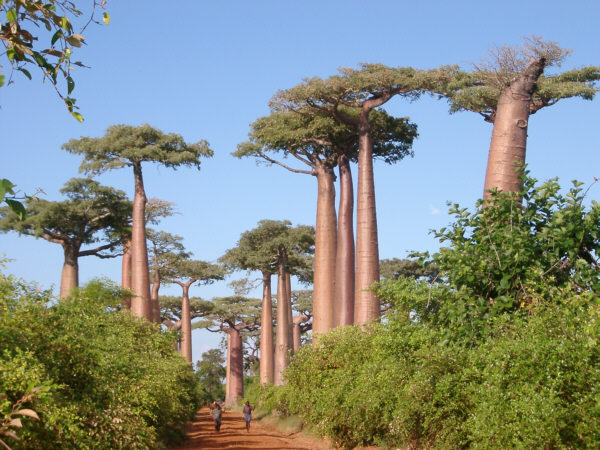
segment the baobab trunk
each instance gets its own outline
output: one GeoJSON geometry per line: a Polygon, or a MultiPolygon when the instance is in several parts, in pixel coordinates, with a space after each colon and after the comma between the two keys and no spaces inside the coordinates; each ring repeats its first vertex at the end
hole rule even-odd
{"type": "Polygon", "coordinates": [[[282,385],[284,382],[282,374],[285,369],[289,364],[289,351],[291,347],[291,343],[289,339],[289,311],[288,313],[289,304],[286,300],[287,293],[285,269],[286,265],[286,257],[282,256],[283,261],[279,261],[278,278],[277,305],[277,322],[276,337],[275,358],[274,381],[274,385],[282,385]]]}
{"type": "Polygon", "coordinates": [[[337,245],[334,310],[334,326],[352,325],[354,323],[355,255],[353,221],[353,183],[349,160],[344,154],[338,158],[340,185],[340,195],[338,215],[337,245]]]}
{"type": "Polygon", "coordinates": [[[231,379],[231,365],[229,361],[229,355],[231,355],[231,337],[230,333],[226,333],[227,337],[226,336],[227,358],[226,366],[225,389],[225,399],[228,399],[230,397],[231,379]]]}
{"type": "Polygon", "coordinates": [[[271,274],[267,272],[263,272],[263,290],[261,320],[260,351],[260,380],[261,384],[273,383],[274,368],[273,359],[273,331],[271,287],[271,274]]]}
{"type": "Polygon", "coordinates": [[[507,86],[503,90],[499,96],[490,145],[484,188],[484,198],[490,198],[489,190],[496,187],[499,191],[512,192],[519,192],[522,186],[520,177],[525,162],[526,152],[527,132],[532,96],[537,86],[537,81],[542,73],[545,65],[545,58],[539,58],[533,62],[525,69],[507,86]]]}
{"type": "Polygon", "coordinates": [[[293,316],[291,298],[291,276],[290,272],[286,270],[285,275],[286,300],[288,307],[287,306],[288,314],[288,338],[290,345],[290,357],[293,353],[293,316]]]}
{"type": "Polygon", "coordinates": [[[150,301],[150,308],[151,320],[156,323],[161,323],[160,311],[159,300],[159,292],[161,280],[159,270],[155,265],[154,276],[152,286],[150,301]]]}
{"type": "Polygon", "coordinates": [[[131,241],[132,261],[132,288],[134,295],[131,301],[131,310],[136,316],[150,319],[150,290],[147,249],[145,227],[145,213],[146,197],[144,189],[141,165],[139,162],[133,165],[135,184],[135,190],[132,213],[132,237],[131,241]]]}
{"type": "Polygon", "coordinates": [[[355,308],[355,323],[360,325],[379,320],[380,314],[380,304],[374,292],[367,290],[372,284],[379,281],[379,263],[378,240],[373,166],[372,149],[370,137],[370,127],[368,121],[368,109],[364,108],[361,112],[358,126],[359,142],[358,173],[357,204],[356,269],[355,308]]]}
{"type": "Polygon", "coordinates": [[[236,406],[239,399],[243,397],[244,392],[243,387],[243,359],[242,340],[240,331],[233,327],[228,330],[228,337],[229,343],[227,361],[229,375],[228,382],[229,385],[226,391],[226,398],[225,400],[226,406],[236,406]]]}
{"type": "Polygon", "coordinates": [[[68,298],[73,288],[78,287],[78,250],[71,245],[67,244],[63,244],[64,258],[64,262],[61,276],[60,299],[68,298]]]}
{"type": "MultiPolygon", "coordinates": [[[[122,268],[122,288],[124,289],[131,290],[132,288],[131,274],[132,268],[131,247],[131,243],[128,239],[123,245],[122,268]]],[[[127,309],[131,309],[131,298],[123,299],[123,308],[127,309]]]]}
{"type": "Polygon", "coordinates": [[[302,314],[300,315],[294,316],[293,321],[293,350],[295,354],[298,351],[301,345],[301,324],[309,319],[306,315],[302,314]]]}
{"type": "Polygon", "coordinates": [[[313,333],[327,333],[334,325],[334,309],[333,305],[335,294],[336,236],[337,232],[336,227],[335,200],[334,173],[332,169],[320,166],[315,169],[318,182],[317,208],[315,242],[313,304],[313,333]]]}
{"type": "Polygon", "coordinates": [[[181,338],[180,351],[182,355],[188,363],[192,363],[192,354],[191,331],[191,317],[190,312],[189,289],[189,284],[182,285],[183,290],[181,316],[181,338]]]}

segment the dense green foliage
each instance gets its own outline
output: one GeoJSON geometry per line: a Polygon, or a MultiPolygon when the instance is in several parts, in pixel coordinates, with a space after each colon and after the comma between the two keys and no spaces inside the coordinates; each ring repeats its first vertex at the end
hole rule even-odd
{"type": "Polygon", "coordinates": [[[1,436],[12,448],[162,448],[182,435],[184,425],[196,410],[196,382],[191,368],[173,349],[176,335],[160,332],[156,325],[136,319],[129,314],[118,310],[122,294],[120,289],[101,282],[93,282],[59,304],[53,305],[48,292],[38,292],[35,287],[3,275],[0,279],[0,379],[0,417],[8,417],[15,407],[31,409],[37,413],[39,420],[28,416],[21,417],[22,428],[12,429],[21,440],[1,436]]]}
{"type": "Polygon", "coordinates": [[[583,206],[584,195],[578,183],[564,196],[555,180],[535,188],[533,180],[524,179],[525,190],[518,195],[495,193],[488,202],[479,204],[474,213],[454,206],[455,223],[435,234],[449,245],[427,261],[436,263],[441,282],[431,284],[425,280],[405,277],[386,281],[377,287],[378,297],[392,306],[386,321],[363,330],[355,327],[336,329],[321,338],[318,345],[302,347],[286,372],[287,387],[265,390],[262,403],[285,414],[298,414],[312,427],[345,447],[374,444],[387,447],[470,448],[596,448],[600,443],[600,302],[598,298],[599,203],[593,202],[589,208],[583,206]]]}
{"type": "Polygon", "coordinates": [[[211,349],[206,352],[202,353],[202,359],[196,363],[196,370],[195,375],[201,387],[201,391],[199,400],[201,404],[206,405],[215,400],[223,401],[225,397],[225,387],[224,383],[226,375],[225,361],[223,351],[219,349],[211,349]]]}

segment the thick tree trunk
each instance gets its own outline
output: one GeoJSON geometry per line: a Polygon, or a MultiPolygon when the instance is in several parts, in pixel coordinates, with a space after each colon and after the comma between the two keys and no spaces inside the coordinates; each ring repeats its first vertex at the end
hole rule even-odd
{"type": "Polygon", "coordinates": [[[336,234],[335,191],[333,170],[320,166],[315,169],[318,182],[314,267],[313,310],[313,333],[325,333],[334,327],[334,309],[333,305],[335,292],[336,234]]]}
{"type": "Polygon", "coordinates": [[[226,335],[227,358],[226,365],[225,389],[225,399],[228,399],[230,397],[231,379],[231,365],[229,359],[231,352],[231,336],[229,332],[227,332],[226,335]]]}
{"type": "MultiPolygon", "coordinates": [[[[123,245],[122,270],[122,288],[130,290],[132,289],[132,285],[131,274],[132,269],[131,246],[131,241],[126,241],[123,245]]],[[[131,309],[131,298],[126,298],[128,299],[123,300],[123,308],[127,309],[131,309]]]]}
{"type": "Polygon", "coordinates": [[[372,150],[370,135],[370,129],[368,121],[368,109],[362,108],[358,130],[359,138],[358,178],[357,199],[356,272],[355,311],[355,323],[360,325],[379,320],[380,314],[380,305],[375,293],[367,290],[371,285],[379,280],[379,257],[374,180],[372,150]]]}
{"type": "Polygon", "coordinates": [[[69,296],[73,288],[78,287],[78,257],[79,249],[68,243],[63,243],[64,258],[64,262],[61,276],[60,299],[63,299],[69,296]]]}
{"type": "Polygon", "coordinates": [[[286,270],[285,274],[286,290],[286,300],[288,307],[287,306],[288,314],[288,337],[290,356],[293,354],[293,316],[291,298],[292,300],[291,293],[291,276],[290,272],[286,270]]]}
{"type": "Polygon", "coordinates": [[[180,351],[182,356],[190,363],[192,362],[192,353],[191,330],[191,316],[190,312],[189,289],[191,283],[181,284],[183,290],[181,316],[181,340],[180,351]]]}
{"type": "Polygon", "coordinates": [[[150,320],[150,288],[146,239],[145,226],[145,213],[146,197],[143,182],[141,163],[133,164],[135,184],[135,191],[132,214],[132,238],[131,242],[132,258],[132,287],[134,294],[131,303],[131,309],[134,314],[139,317],[143,317],[150,320]]]}
{"type": "Polygon", "coordinates": [[[349,160],[344,154],[338,158],[340,185],[340,195],[338,217],[337,246],[334,312],[334,326],[350,325],[354,324],[355,254],[353,220],[354,207],[353,184],[349,160]]]}
{"type": "Polygon", "coordinates": [[[526,157],[527,130],[532,96],[537,86],[537,80],[543,72],[545,60],[541,58],[534,61],[515,78],[501,93],[498,101],[489,152],[484,188],[484,198],[490,198],[489,190],[495,188],[501,191],[512,192],[518,192],[522,188],[520,177],[526,157]]]}
{"type": "Polygon", "coordinates": [[[160,311],[159,300],[159,292],[161,280],[157,264],[155,266],[153,281],[150,300],[151,318],[153,322],[157,323],[161,323],[160,311]]]}
{"type": "Polygon", "coordinates": [[[260,380],[261,384],[273,383],[274,370],[273,351],[273,332],[272,309],[271,286],[271,273],[263,272],[263,293],[261,319],[260,352],[260,380]]]}
{"type": "Polygon", "coordinates": [[[230,328],[228,331],[228,337],[229,343],[227,361],[228,359],[229,385],[225,400],[226,406],[237,406],[238,400],[242,398],[244,394],[243,385],[243,357],[242,340],[240,331],[235,328],[230,328]]]}
{"type": "Polygon", "coordinates": [[[289,311],[288,313],[289,304],[286,299],[287,295],[286,281],[286,261],[284,255],[279,262],[278,275],[277,306],[277,322],[276,337],[275,358],[274,381],[274,385],[282,385],[284,382],[282,374],[285,369],[289,364],[289,351],[291,347],[291,343],[289,339],[289,311]]]}

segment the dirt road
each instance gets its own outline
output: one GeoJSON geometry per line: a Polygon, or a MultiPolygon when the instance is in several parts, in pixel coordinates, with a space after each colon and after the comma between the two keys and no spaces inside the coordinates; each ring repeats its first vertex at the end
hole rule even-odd
{"type": "Polygon", "coordinates": [[[218,433],[214,428],[214,424],[208,408],[204,408],[197,413],[193,422],[188,425],[187,439],[182,446],[172,448],[171,450],[180,450],[201,449],[205,450],[228,449],[248,450],[255,449],[287,449],[310,450],[326,450],[332,448],[323,441],[302,436],[298,433],[286,434],[253,420],[251,426],[250,432],[247,431],[240,411],[224,411],[221,429],[218,433]]]}

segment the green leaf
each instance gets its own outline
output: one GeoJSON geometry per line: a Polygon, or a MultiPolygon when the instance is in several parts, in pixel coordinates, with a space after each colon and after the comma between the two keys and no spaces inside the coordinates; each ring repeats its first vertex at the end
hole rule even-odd
{"type": "Polygon", "coordinates": [[[4,200],[5,197],[7,193],[13,195],[14,195],[14,193],[13,189],[15,185],[7,179],[0,179],[0,201],[4,200]]]}
{"type": "Polygon", "coordinates": [[[0,74],[0,87],[4,85],[5,81],[5,76],[2,74],[0,74]]]}
{"type": "Polygon", "coordinates": [[[103,22],[107,25],[109,25],[110,21],[110,15],[106,12],[104,12],[103,15],[103,22]]]}
{"type": "Polygon", "coordinates": [[[23,68],[18,68],[19,72],[20,70],[30,81],[32,78],[32,77],[29,71],[23,68]]]}
{"type": "Polygon", "coordinates": [[[84,119],[82,115],[80,113],[76,112],[71,112],[72,115],[77,121],[82,122],[84,121],[84,119]]]}
{"type": "Polygon", "coordinates": [[[5,201],[12,210],[14,212],[19,216],[20,220],[25,220],[26,216],[26,212],[25,208],[21,202],[15,200],[9,199],[5,199],[5,201]]]}
{"type": "Polygon", "coordinates": [[[54,45],[58,39],[59,39],[65,36],[61,30],[58,30],[53,36],[51,40],[51,45],[54,45]]]}
{"type": "Polygon", "coordinates": [[[68,95],[70,95],[75,86],[75,84],[72,78],[73,77],[68,76],[66,79],[67,81],[68,91],[68,95]]]}
{"type": "Polygon", "coordinates": [[[15,22],[17,18],[17,15],[15,10],[11,8],[7,11],[6,16],[7,20],[11,23],[15,22]]]}

